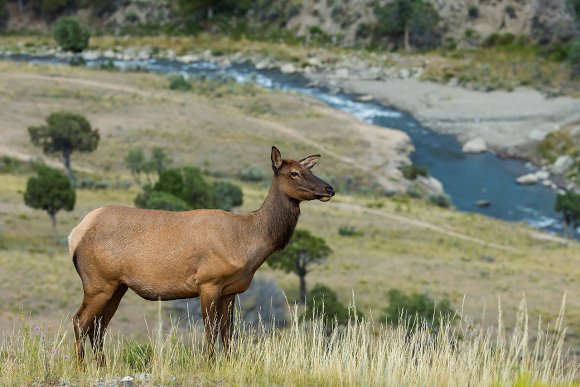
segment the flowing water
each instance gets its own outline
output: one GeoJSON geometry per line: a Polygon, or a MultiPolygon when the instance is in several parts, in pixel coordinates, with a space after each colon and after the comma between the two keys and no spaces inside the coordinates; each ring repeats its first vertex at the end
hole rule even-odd
{"type": "MultiPolygon", "coordinates": [[[[431,175],[442,182],[455,207],[461,211],[476,212],[504,220],[525,222],[535,227],[554,232],[560,232],[562,227],[558,214],[552,209],[556,193],[543,185],[524,186],[514,183],[517,177],[534,170],[521,161],[501,159],[490,153],[475,155],[467,155],[462,152],[460,143],[452,136],[439,134],[423,126],[410,115],[376,102],[362,102],[357,100],[355,96],[343,93],[334,93],[322,87],[308,87],[308,80],[300,75],[286,75],[274,70],[257,71],[253,66],[242,64],[223,68],[209,62],[196,62],[187,64],[178,61],[150,59],[150,60],[112,61],[117,68],[128,70],[135,68],[165,74],[179,73],[187,76],[230,77],[239,82],[253,82],[266,88],[286,91],[290,90],[316,98],[332,107],[350,114],[366,122],[380,126],[402,130],[410,136],[415,147],[415,151],[411,157],[414,164],[426,167],[431,175]],[[481,199],[491,202],[490,207],[480,208],[474,204],[481,199]]],[[[68,64],[68,60],[51,56],[43,57],[24,55],[9,55],[0,58],[39,64],[68,64]]],[[[109,62],[108,58],[87,61],[88,66],[97,67],[109,62]]],[[[575,235],[580,237],[580,228],[575,235]]]]}

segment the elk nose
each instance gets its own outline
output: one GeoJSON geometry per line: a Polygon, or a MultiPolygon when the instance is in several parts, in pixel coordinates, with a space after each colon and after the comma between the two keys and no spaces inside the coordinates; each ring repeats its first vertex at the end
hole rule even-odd
{"type": "Polygon", "coordinates": [[[335,195],[335,191],[332,187],[328,185],[328,186],[325,187],[326,192],[331,196],[334,196],[335,195]]]}

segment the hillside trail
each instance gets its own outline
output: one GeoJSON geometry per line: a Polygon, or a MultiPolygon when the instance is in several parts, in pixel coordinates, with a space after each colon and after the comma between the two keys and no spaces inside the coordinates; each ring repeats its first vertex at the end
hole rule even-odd
{"type": "MultiPolygon", "coordinates": [[[[388,181],[386,177],[373,172],[371,167],[360,163],[361,160],[357,160],[337,154],[323,145],[307,138],[290,127],[280,124],[251,117],[247,117],[249,120],[278,132],[294,138],[317,149],[323,153],[349,165],[354,168],[360,170],[373,176],[374,179],[383,186],[387,187],[388,181]]],[[[94,87],[122,92],[134,94],[147,98],[159,98],[160,91],[154,92],[143,91],[131,86],[121,85],[100,81],[54,75],[28,74],[16,74],[15,77],[21,79],[56,82],[61,82],[90,87],[94,87]]],[[[174,102],[182,102],[181,98],[177,98],[168,93],[164,93],[163,98],[168,98],[174,102]]]]}
{"type": "MultiPolygon", "coordinates": [[[[448,236],[504,251],[517,252],[518,249],[473,237],[445,227],[431,223],[380,210],[366,208],[360,205],[340,203],[332,203],[333,207],[369,213],[403,223],[440,233],[448,236]]],[[[383,187],[386,182],[385,177],[373,172],[371,167],[361,164],[360,160],[356,160],[340,155],[321,144],[304,136],[288,126],[251,117],[250,119],[261,125],[265,125],[278,132],[292,137],[319,150],[326,155],[372,175],[383,187]]],[[[62,82],[91,87],[95,87],[133,94],[148,98],[160,98],[160,92],[151,92],[140,90],[134,87],[124,85],[120,85],[102,81],[98,81],[54,75],[28,74],[14,74],[15,78],[43,81],[62,82]]],[[[530,230],[526,233],[534,239],[568,245],[570,241],[560,237],[536,231],[530,230]]],[[[163,97],[181,103],[181,98],[176,98],[164,93],[163,97]]]]}

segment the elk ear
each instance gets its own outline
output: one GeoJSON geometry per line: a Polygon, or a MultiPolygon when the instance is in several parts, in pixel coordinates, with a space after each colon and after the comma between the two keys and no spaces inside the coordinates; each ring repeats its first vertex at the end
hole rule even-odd
{"type": "Polygon", "coordinates": [[[272,146],[271,158],[272,164],[272,169],[276,174],[281,167],[282,165],[282,157],[280,151],[274,146],[272,146]]]}
{"type": "Polygon", "coordinates": [[[322,155],[311,155],[299,161],[303,166],[309,169],[311,169],[319,160],[321,156],[322,155]]]}

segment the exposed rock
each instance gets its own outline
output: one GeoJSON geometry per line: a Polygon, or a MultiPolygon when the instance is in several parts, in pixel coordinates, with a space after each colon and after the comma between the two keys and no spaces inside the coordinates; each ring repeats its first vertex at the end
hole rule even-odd
{"type": "Polygon", "coordinates": [[[537,183],[538,179],[535,173],[531,173],[518,177],[516,180],[517,183],[523,185],[532,185],[537,183]]]}
{"type": "Polygon", "coordinates": [[[480,208],[485,208],[491,206],[491,202],[487,200],[480,200],[476,202],[476,206],[480,208]]]}
{"type": "Polygon", "coordinates": [[[433,194],[437,195],[444,194],[444,188],[441,182],[433,177],[429,176],[428,177],[420,176],[416,179],[418,184],[428,195],[433,195],[433,194]]]}
{"type": "Polygon", "coordinates": [[[574,165],[574,161],[571,156],[566,155],[562,155],[564,156],[559,156],[558,158],[552,166],[551,169],[554,174],[563,174],[568,170],[574,165]]]}
{"type": "Polygon", "coordinates": [[[295,66],[291,63],[286,63],[282,65],[280,69],[282,73],[287,74],[292,74],[296,72],[297,70],[295,66]]]}
{"type": "Polygon", "coordinates": [[[475,137],[463,145],[462,151],[465,153],[477,154],[479,153],[486,152],[488,148],[486,143],[484,139],[480,137],[475,137]]]}
{"type": "Polygon", "coordinates": [[[272,62],[269,60],[263,60],[261,61],[260,61],[255,64],[255,68],[258,70],[271,69],[273,66],[272,62]]]}
{"type": "Polygon", "coordinates": [[[322,65],[322,61],[317,57],[311,57],[310,59],[309,57],[307,61],[310,66],[319,67],[323,66],[322,65]]]}
{"type": "Polygon", "coordinates": [[[134,380],[134,378],[130,376],[126,376],[119,380],[118,386],[124,386],[128,387],[133,386],[135,385],[134,380]]]}

